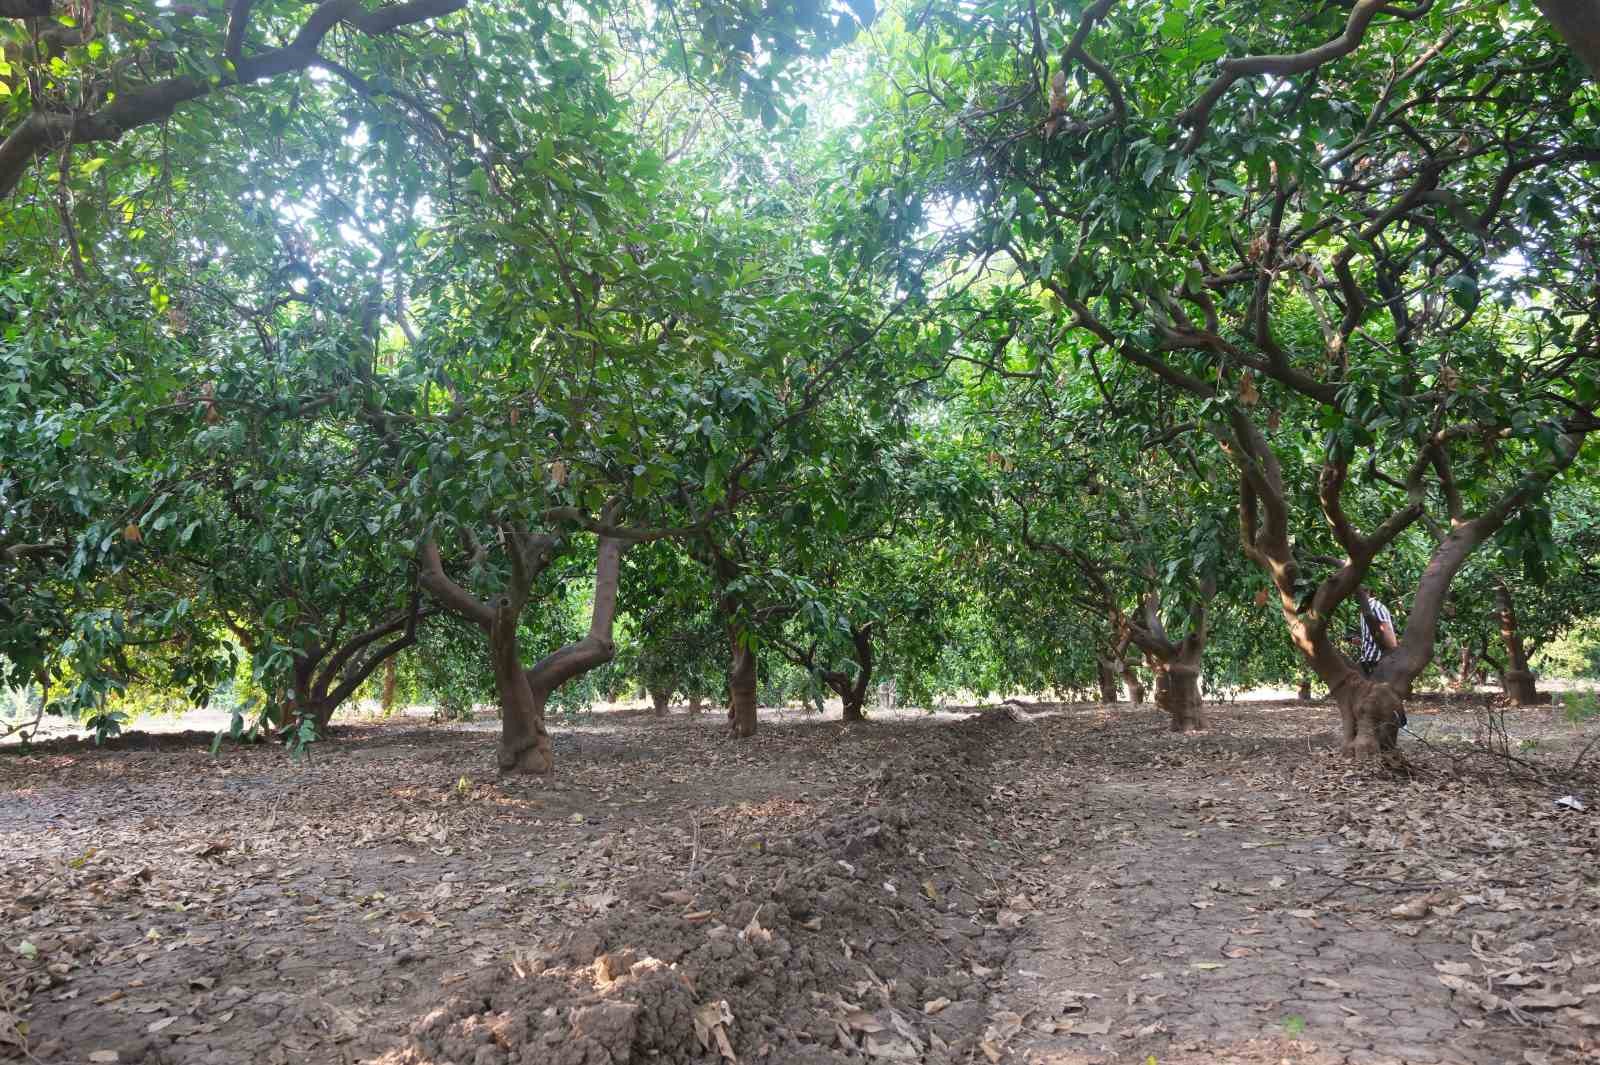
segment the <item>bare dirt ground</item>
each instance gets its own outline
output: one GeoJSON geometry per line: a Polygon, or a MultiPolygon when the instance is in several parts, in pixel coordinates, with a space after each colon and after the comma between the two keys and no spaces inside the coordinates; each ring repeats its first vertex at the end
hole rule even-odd
{"type": "Polygon", "coordinates": [[[275,748],[207,750],[209,735],[133,737],[108,750],[67,743],[0,760],[0,1056],[49,1062],[382,1062],[388,1065],[859,1060],[1050,1063],[1600,1062],[1600,792],[1592,775],[1564,773],[1600,724],[1571,724],[1549,708],[1514,712],[1500,730],[1475,699],[1414,712],[1405,770],[1352,766],[1332,756],[1334,712],[1326,706],[1250,702],[1210,708],[1210,732],[1173,737],[1152,709],[1067,706],[891,718],[856,727],[785,713],[749,742],[724,739],[715,716],[597,714],[559,732],[554,781],[497,780],[485,727],[355,726],[299,764],[275,748]],[[1484,754],[1490,738],[1525,765],[1484,754]]]}

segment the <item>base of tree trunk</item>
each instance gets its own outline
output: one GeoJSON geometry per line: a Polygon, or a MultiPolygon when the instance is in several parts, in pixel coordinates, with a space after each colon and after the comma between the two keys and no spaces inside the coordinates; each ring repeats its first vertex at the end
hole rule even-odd
{"type": "Polygon", "coordinates": [[[1304,702],[1312,701],[1312,686],[1310,680],[1301,680],[1297,694],[1297,700],[1304,702]]]}
{"type": "Polygon", "coordinates": [[[1100,702],[1107,705],[1114,705],[1118,700],[1117,671],[1113,663],[1102,660],[1097,662],[1097,681],[1099,690],[1100,702]]]}
{"type": "Polygon", "coordinates": [[[654,716],[665,716],[669,713],[671,692],[657,690],[649,692],[654,716]]]}
{"type": "Polygon", "coordinates": [[[542,775],[550,773],[553,768],[553,753],[549,735],[542,732],[520,750],[508,749],[503,741],[499,752],[498,763],[501,772],[509,774],[529,774],[542,775]]]}
{"type": "Polygon", "coordinates": [[[1124,669],[1121,674],[1127,691],[1129,702],[1134,705],[1142,705],[1145,701],[1146,692],[1136,673],[1131,669],[1124,669]]]}
{"type": "Polygon", "coordinates": [[[688,698],[688,713],[691,715],[697,715],[701,713],[703,709],[704,700],[702,696],[697,695],[693,695],[688,698]]]}
{"type": "Polygon", "coordinates": [[[1521,706],[1530,706],[1539,704],[1543,699],[1537,689],[1535,676],[1531,671],[1515,670],[1504,673],[1501,678],[1502,686],[1505,694],[1512,705],[1521,706]]]}
{"type": "Polygon", "coordinates": [[[1178,732],[1205,730],[1207,726],[1204,715],[1204,706],[1200,691],[1200,672],[1198,668],[1174,663],[1164,666],[1160,671],[1165,683],[1157,683],[1157,704],[1169,713],[1171,731],[1178,732]]]}
{"type": "Polygon", "coordinates": [[[748,737],[755,734],[757,726],[757,660],[754,652],[740,644],[736,637],[733,642],[732,660],[729,672],[729,706],[728,717],[730,733],[736,737],[748,737]]]}
{"type": "Polygon", "coordinates": [[[864,722],[866,718],[862,703],[845,700],[843,706],[843,721],[848,722],[864,722]]]}
{"type": "Polygon", "coordinates": [[[1387,684],[1357,677],[1341,685],[1335,696],[1340,708],[1343,731],[1342,753],[1347,757],[1366,758],[1396,749],[1403,706],[1402,698],[1387,684]]]}

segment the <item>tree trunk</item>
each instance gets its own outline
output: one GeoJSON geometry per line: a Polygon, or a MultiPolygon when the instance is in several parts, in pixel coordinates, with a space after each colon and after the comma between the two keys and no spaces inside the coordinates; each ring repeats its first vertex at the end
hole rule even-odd
{"type": "Polygon", "coordinates": [[[687,700],[688,706],[688,713],[691,715],[697,715],[702,712],[704,700],[704,696],[697,693],[689,695],[687,700]]]}
{"type": "Polygon", "coordinates": [[[1404,702],[1390,685],[1381,680],[1366,678],[1352,668],[1341,681],[1329,685],[1340,711],[1343,733],[1343,754],[1360,758],[1396,748],[1404,702]]]}
{"type": "Polygon", "coordinates": [[[1309,678],[1302,678],[1300,681],[1297,694],[1297,699],[1302,702],[1309,702],[1312,698],[1312,683],[1309,678]]]}
{"type": "Polygon", "coordinates": [[[396,695],[397,683],[397,659],[391,656],[385,663],[385,675],[382,691],[381,704],[383,712],[387,715],[393,712],[396,695]]]}
{"type": "Polygon", "coordinates": [[[1145,689],[1133,666],[1125,664],[1120,672],[1127,691],[1129,702],[1134,705],[1142,705],[1145,700],[1145,689]]]}
{"type": "Polygon", "coordinates": [[[1118,700],[1117,670],[1114,662],[1106,659],[1097,659],[1096,663],[1100,702],[1107,705],[1114,705],[1118,700]]]}
{"type": "Polygon", "coordinates": [[[536,685],[521,664],[516,633],[520,612],[504,600],[496,611],[495,620],[489,632],[491,663],[501,714],[501,731],[497,754],[497,766],[503,772],[548,773],[553,767],[553,753],[545,719],[545,706],[553,688],[547,684],[536,685]]]}
{"type": "Polygon", "coordinates": [[[855,649],[858,670],[853,682],[845,684],[841,694],[843,706],[843,720],[847,722],[865,721],[864,705],[873,670],[873,659],[871,639],[871,623],[853,629],[852,638],[855,649]]]}
{"type": "Polygon", "coordinates": [[[1536,705],[1540,700],[1534,676],[1530,669],[1516,618],[1511,591],[1504,581],[1497,579],[1495,595],[1501,635],[1506,655],[1506,666],[1501,678],[1504,691],[1510,702],[1517,706],[1536,705]]]}
{"type": "Polygon", "coordinates": [[[730,634],[731,660],[728,679],[729,693],[728,721],[731,734],[737,737],[748,737],[755,733],[757,725],[757,660],[755,652],[744,644],[742,629],[734,628],[730,634]]]}
{"type": "Polygon", "coordinates": [[[1200,669],[1198,663],[1173,660],[1156,664],[1156,704],[1169,713],[1172,731],[1179,732],[1202,730],[1206,728],[1200,689],[1200,669]]]}
{"type": "Polygon", "coordinates": [[[1458,691],[1468,691],[1473,685],[1475,673],[1479,669],[1472,643],[1470,641],[1463,644],[1459,662],[1459,670],[1452,686],[1458,691]]]}
{"type": "Polygon", "coordinates": [[[650,689],[649,694],[652,705],[654,716],[667,716],[669,709],[672,691],[659,689],[650,689]]]}

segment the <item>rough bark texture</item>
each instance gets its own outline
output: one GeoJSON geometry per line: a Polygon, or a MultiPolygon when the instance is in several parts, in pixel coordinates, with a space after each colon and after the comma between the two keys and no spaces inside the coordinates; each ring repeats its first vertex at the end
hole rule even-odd
{"type": "Polygon", "coordinates": [[[1506,656],[1506,667],[1501,676],[1503,689],[1510,702],[1518,706],[1536,705],[1540,700],[1534,675],[1530,669],[1525,649],[1517,622],[1512,594],[1505,582],[1497,579],[1495,592],[1496,606],[1502,641],[1506,656]]]}
{"type": "Polygon", "coordinates": [[[1343,753],[1356,757],[1369,756],[1396,748],[1403,703],[1401,697],[1391,685],[1380,680],[1364,678],[1357,670],[1351,669],[1338,684],[1332,686],[1332,693],[1341,713],[1343,753]]]}
{"type": "Polygon", "coordinates": [[[1156,673],[1156,704],[1169,713],[1172,732],[1194,731],[1206,728],[1200,689],[1200,668],[1198,662],[1169,661],[1157,663],[1154,668],[1156,673]]]}
{"type": "Polygon", "coordinates": [[[1114,705],[1118,700],[1118,675],[1115,661],[1103,659],[1097,659],[1097,678],[1101,704],[1114,705]]]}
{"type": "Polygon", "coordinates": [[[757,660],[755,652],[743,643],[741,630],[735,628],[730,635],[731,657],[728,680],[729,690],[728,722],[731,734],[737,737],[748,737],[755,733],[757,725],[757,660]]]}

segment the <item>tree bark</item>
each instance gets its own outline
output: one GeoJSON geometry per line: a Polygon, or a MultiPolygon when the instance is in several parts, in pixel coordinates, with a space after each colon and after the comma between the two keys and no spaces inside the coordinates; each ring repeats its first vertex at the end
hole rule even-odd
{"type": "Polygon", "coordinates": [[[1544,15],[1558,34],[1587,67],[1592,77],[1600,78],[1600,0],[1535,0],[1535,5],[1544,15]]]}
{"type": "Polygon", "coordinates": [[[669,710],[672,691],[659,689],[651,689],[649,693],[652,705],[652,709],[655,716],[666,716],[669,710]]]}
{"type": "Polygon", "coordinates": [[[688,712],[691,716],[701,714],[703,707],[704,699],[703,695],[696,693],[688,696],[688,712]]]}
{"type": "Polygon", "coordinates": [[[387,715],[393,712],[396,695],[397,685],[397,659],[393,655],[385,662],[385,673],[381,701],[383,712],[387,715]]]}
{"type": "Polygon", "coordinates": [[[873,657],[871,635],[871,623],[854,628],[852,636],[858,668],[853,682],[846,680],[840,691],[843,707],[843,719],[847,722],[858,722],[866,720],[864,707],[873,669],[873,657]]]}
{"type": "Polygon", "coordinates": [[[1124,685],[1127,691],[1129,702],[1134,705],[1142,705],[1145,700],[1145,689],[1133,666],[1124,664],[1121,673],[1124,685]]]}
{"type": "Polygon", "coordinates": [[[479,625],[486,632],[502,723],[496,761],[501,773],[549,773],[553,767],[553,754],[544,714],[549,697],[565,683],[610,661],[615,656],[614,627],[621,557],[634,540],[602,534],[597,544],[593,596],[589,633],[582,638],[558,649],[526,669],[522,668],[516,635],[519,618],[528,600],[533,579],[554,557],[557,539],[518,530],[506,538],[513,574],[508,594],[488,603],[479,599],[445,575],[437,546],[430,538],[420,548],[420,583],[443,605],[479,625]]]}
{"type": "Polygon", "coordinates": [[[1297,700],[1304,702],[1309,702],[1312,698],[1312,683],[1309,678],[1302,678],[1300,681],[1297,694],[1297,700]]]}
{"type": "Polygon", "coordinates": [[[1527,656],[1516,618],[1512,593],[1503,579],[1495,580],[1495,599],[1502,640],[1506,656],[1506,667],[1501,676],[1502,686],[1510,702],[1517,706],[1536,705],[1540,700],[1534,675],[1529,668],[1527,656]]]}
{"type": "Polygon", "coordinates": [[[1100,703],[1107,705],[1115,705],[1118,700],[1118,678],[1116,665],[1113,661],[1102,658],[1097,658],[1096,664],[1100,703]]]}
{"type": "Polygon", "coordinates": [[[737,737],[749,737],[757,731],[757,658],[755,652],[745,644],[743,629],[736,626],[730,628],[731,659],[728,679],[729,693],[728,721],[731,734],[737,737]]]}
{"type": "Polygon", "coordinates": [[[1154,667],[1156,674],[1156,704],[1169,713],[1172,732],[1200,731],[1207,727],[1200,687],[1200,674],[1199,655],[1194,655],[1192,661],[1177,659],[1157,662],[1154,667]]]}

